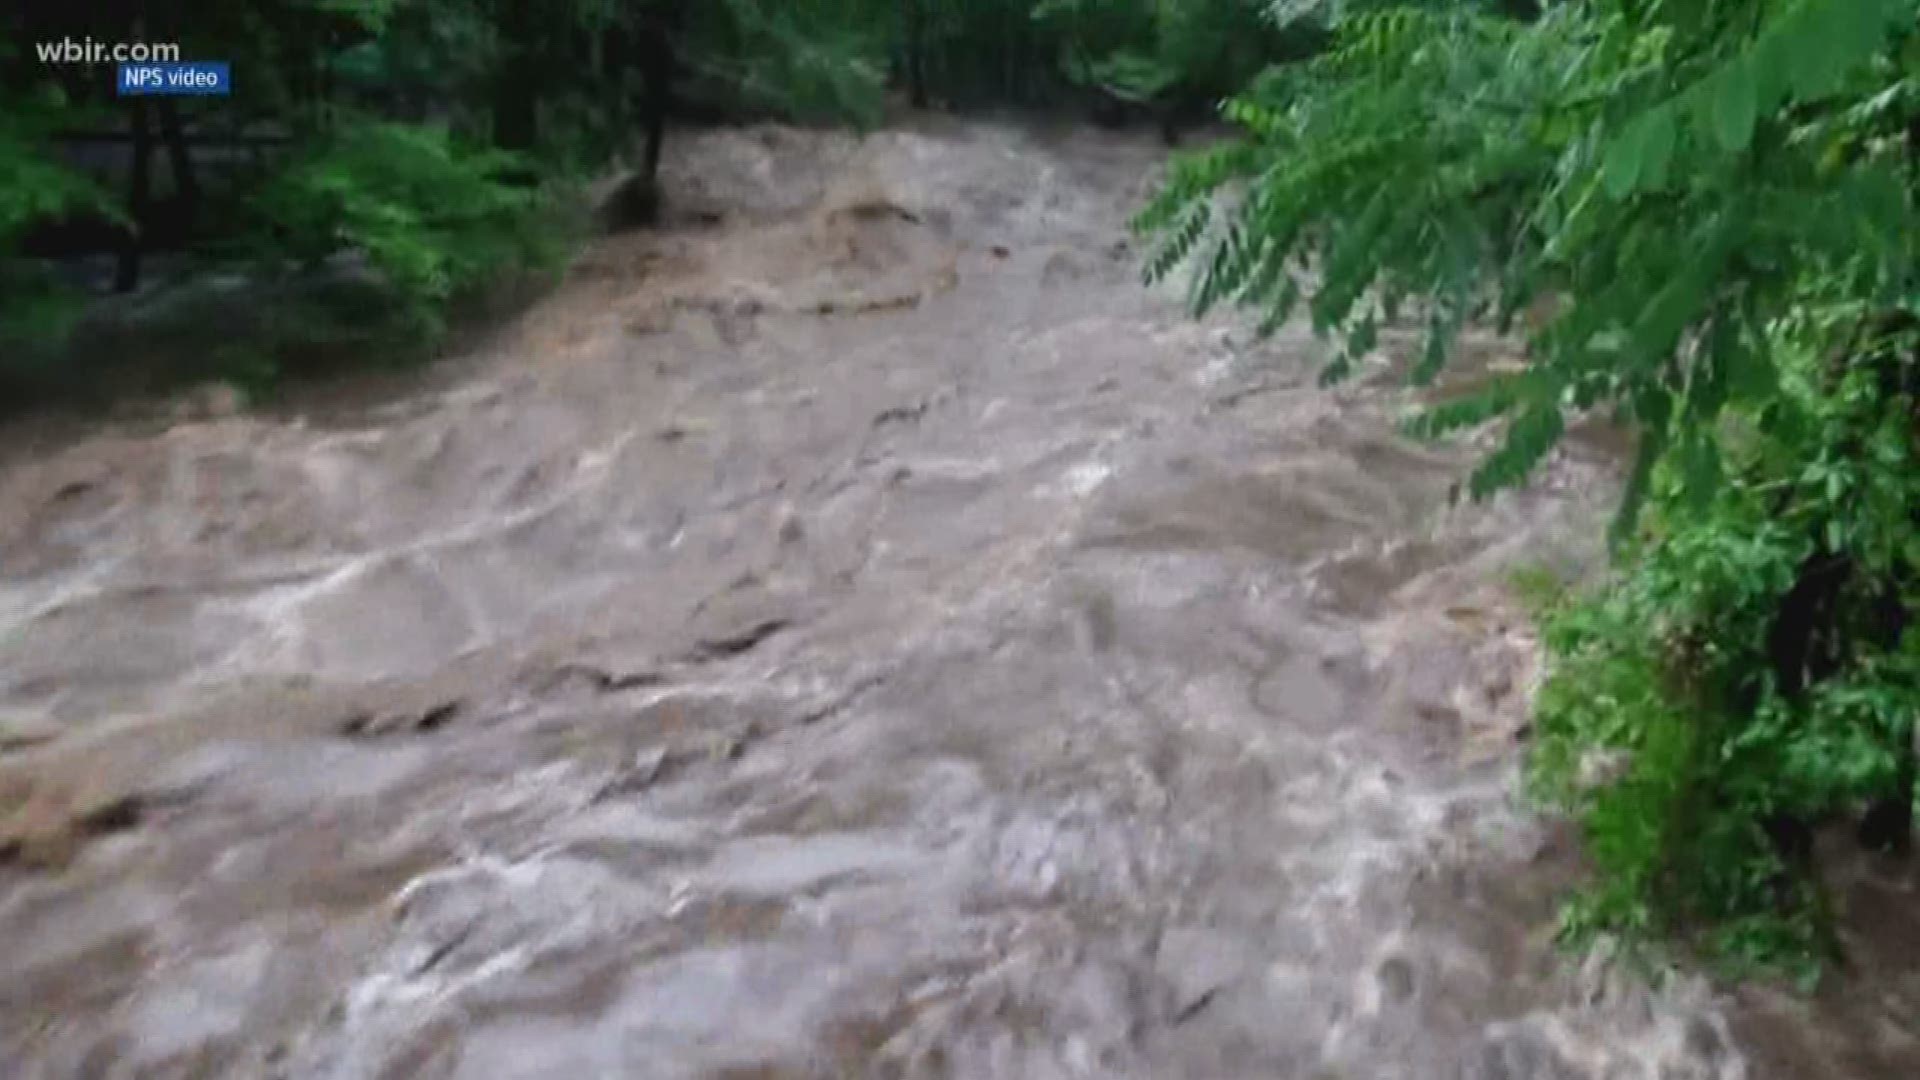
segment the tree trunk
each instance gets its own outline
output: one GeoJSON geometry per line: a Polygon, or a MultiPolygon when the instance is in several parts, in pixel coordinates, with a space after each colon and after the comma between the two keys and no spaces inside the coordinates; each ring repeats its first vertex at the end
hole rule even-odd
{"type": "Polygon", "coordinates": [[[506,53],[495,73],[492,98],[493,134],[495,145],[508,150],[524,151],[532,149],[537,139],[538,117],[537,74],[535,70],[533,38],[535,33],[531,0],[498,0],[496,25],[505,44],[506,53]]]}
{"type": "Polygon", "coordinates": [[[663,151],[666,124],[672,105],[672,84],[674,76],[674,32],[677,27],[678,5],[670,5],[664,14],[645,21],[640,48],[645,100],[643,104],[646,138],[642,168],[642,178],[652,197],[657,198],[658,174],[663,151]]]}
{"type": "Polygon", "coordinates": [[[183,226],[190,234],[198,210],[200,191],[192,160],[191,149],[185,137],[177,104],[171,98],[161,98],[157,106],[160,128],[166,148],[177,204],[176,212],[183,226]]]}
{"type": "MultiPolygon", "coordinates": [[[[534,92],[523,80],[504,75],[495,86],[493,109],[494,143],[500,148],[518,151],[530,150],[534,146],[537,135],[537,105],[534,92]]],[[[520,65],[508,64],[506,70],[510,71],[520,65]]]]}
{"type": "Polygon", "coordinates": [[[901,0],[904,7],[904,39],[906,70],[911,105],[917,109],[926,109],[929,103],[925,73],[923,0],[901,0]]]}
{"type": "Polygon", "coordinates": [[[1181,118],[1180,113],[1182,107],[1178,99],[1169,99],[1157,103],[1157,124],[1160,136],[1165,146],[1169,148],[1177,148],[1180,142],[1181,118]]]}
{"type": "Polygon", "coordinates": [[[132,159],[129,177],[128,209],[133,226],[127,231],[119,254],[114,283],[115,290],[124,293],[137,289],[140,278],[143,231],[150,217],[150,174],[151,138],[147,100],[135,99],[129,108],[132,138],[132,159]]]}

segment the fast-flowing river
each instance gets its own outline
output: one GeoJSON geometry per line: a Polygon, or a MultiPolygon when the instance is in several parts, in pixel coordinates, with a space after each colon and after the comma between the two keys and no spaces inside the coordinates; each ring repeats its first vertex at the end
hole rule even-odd
{"type": "MultiPolygon", "coordinates": [[[[598,241],[526,316],[407,384],[303,392],[262,413],[18,426],[0,437],[0,1073],[8,1077],[996,1077],[1618,1080],[1920,1077],[1920,950],[1910,868],[1859,864],[1841,887],[1867,944],[1835,987],[1814,998],[1677,976],[1655,989],[1621,966],[1553,948],[1554,904],[1579,873],[1577,845],[1516,795],[1537,651],[1502,584],[1514,566],[1594,567],[1617,455],[1601,432],[1574,437],[1528,490],[1476,508],[1448,504],[1473,449],[1420,447],[1393,434],[1409,398],[1387,358],[1337,392],[1314,385],[1326,350],[1299,327],[1258,342],[1237,321],[1191,322],[1174,291],[1143,289],[1126,224],[1165,156],[1151,141],[1107,133],[930,121],[861,138],[764,126],[689,135],[674,147],[667,226],[598,241]]],[[[1490,336],[1469,340],[1462,379],[1514,359],[1490,336]]]]}

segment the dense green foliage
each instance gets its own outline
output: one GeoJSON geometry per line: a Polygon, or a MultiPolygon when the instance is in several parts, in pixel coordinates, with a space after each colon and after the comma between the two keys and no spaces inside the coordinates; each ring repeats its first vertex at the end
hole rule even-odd
{"type": "Polygon", "coordinates": [[[1914,0],[1583,0],[1552,5],[1526,21],[1466,3],[1355,10],[1340,18],[1336,47],[1312,63],[1273,73],[1229,106],[1245,137],[1182,162],[1141,223],[1166,237],[1154,275],[1197,256],[1196,302],[1247,302],[1277,321],[1301,304],[1341,346],[1327,374],[1336,379],[1367,358],[1382,324],[1414,314],[1429,331],[1413,380],[1432,380],[1466,319],[1551,311],[1530,337],[1526,368],[1412,419],[1422,435],[1497,424],[1503,440],[1471,477],[1477,497],[1521,481],[1557,443],[1571,414],[1606,409],[1637,431],[1640,449],[1617,528],[1625,568],[1598,592],[1565,598],[1546,620],[1553,668],[1538,703],[1534,788],[1581,817],[1601,883],[1570,911],[1569,930],[1681,934],[1733,960],[1811,957],[1821,948],[1824,904],[1812,860],[1812,831],[1830,819],[1863,814],[1862,839],[1887,847],[1907,844],[1915,789],[1913,725],[1920,708],[1920,580],[1916,306],[1916,176],[1920,176],[1920,43],[1914,0]]]}
{"type": "MultiPolygon", "coordinates": [[[[375,322],[415,345],[439,331],[448,304],[491,281],[553,266],[578,178],[630,166],[640,178],[621,207],[650,214],[668,117],[769,115],[870,125],[879,121],[889,80],[918,105],[1075,104],[1203,114],[1265,64],[1312,39],[1280,31],[1259,0],[157,0],[136,7],[29,0],[0,19],[0,187],[0,388],[12,400],[57,381],[98,382],[107,347],[82,364],[67,345],[87,293],[105,286],[76,256],[112,257],[112,290],[127,293],[215,273],[264,273],[261,303],[278,303],[286,275],[355,277],[345,294],[374,302],[377,312],[327,306],[265,319],[272,341],[222,342],[212,356],[244,358],[234,373],[255,381],[336,340],[354,355],[371,355],[364,327],[375,322]],[[178,42],[185,58],[229,61],[236,89],[229,98],[117,98],[112,65],[44,64],[34,46],[66,40],[178,42]]],[[[209,322],[189,304],[175,319],[209,322]]]]}
{"type": "Polygon", "coordinates": [[[82,304],[91,290],[75,257],[97,252],[115,259],[113,289],[129,293],[144,282],[174,293],[207,275],[247,274],[258,288],[233,304],[291,305],[256,322],[253,340],[207,342],[208,362],[186,365],[196,377],[223,373],[255,383],[300,357],[337,353],[413,356],[443,328],[446,306],[499,278],[551,268],[566,245],[577,178],[631,161],[652,173],[672,91],[810,116],[875,115],[881,70],[863,56],[882,50],[828,19],[808,27],[806,5],[747,0],[701,5],[672,0],[253,0],[240,3],[146,5],[143,19],[113,8],[77,13],[55,3],[32,3],[0,20],[6,56],[0,159],[0,387],[11,403],[63,383],[90,387],[120,361],[143,363],[78,332],[74,317],[94,308],[159,339],[209,321],[205,306],[218,291],[187,287],[176,303],[82,304]],[[228,60],[237,86],[231,98],[151,99],[116,97],[112,65],[43,64],[33,47],[64,40],[179,42],[185,58],[228,60]],[[372,348],[367,326],[379,325],[384,347],[372,348]]]}
{"type": "Polygon", "coordinates": [[[1305,48],[1313,34],[1286,34],[1259,0],[1131,0],[1042,0],[1034,14],[1042,25],[1056,30],[1061,41],[1064,69],[1074,80],[1137,100],[1163,99],[1212,101],[1238,91],[1270,63],[1305,48]]]}
{"type": "Polygon", "coordinates": [[[285,165],[255,196],[251,206],[270,242],[267,257],[311,268],[344,249],[363,254],[375,273],[411,305],[415,322],[431,327],[442,303],[507,265],[537,265],[554,257],[551,237],[539,228],[539,194],[503,181],[518,159],[508,152],[463,146],[441,128],[352,119],[333,127],[285,165]]]}
{"type": "MultiPolygon", "coordinates": [[[[68,114],[63,97],[55,90],[41,90],[35,95],[0,92],[0,253],[12,246],[35,221],[88,209],[123,221],[124,216],[104,189],[81,174],[57,164],[49,150],[50,130],[68,114]]],[[[77,312],[74,303],[40,267],[0,260],[0,341],[22,338],[44,339],[62,334],[77,312]]]]}
{"type": "Polygon", "coordinates": [[[1908,629],[1919,540],[1912,523],[1920,494],[1911,387],[1890,394],[1875,363],[1831,364],[1831,336],[1813,333],[1820,352],[1794,342],[1804,327],[1782,327],[1776,342],[1782,385],[1776,399],[1750,417],[1729,416],[1721,433],[1725,475],[1704,491],[1672,465],[1657,470],[1638,564],[1611,590],[1549,605],[1545,626],[1557,665],[1538,702],[1540,742],[1533,765],[1536,789],[1582,814],[1603,884],[1571,909],[1571,930],[1703,928],[1710,951],[1733,961],[1810,958],[1829,945],[1803,827],[1835,813],[1869,807],[1865,839],[1880,846],[1905,844],[1915,786],[1911,740],[1920,705],[1920,637],[1908,629]],[[1608,784],[1584,774],[1618,754],[1627,768],[1608,784]]]}

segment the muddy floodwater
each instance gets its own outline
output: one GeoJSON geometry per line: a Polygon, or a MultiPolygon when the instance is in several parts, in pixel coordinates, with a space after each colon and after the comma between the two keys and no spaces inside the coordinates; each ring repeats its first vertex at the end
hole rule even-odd
{"type": "MultiPolygon", "coordinates": [[[[1473,449],[1403,442],[1391,422],[1411,401],[1388,358],[1336,392],[1314,385],[1326,350],[1298,326],[1257,342],[1237,320],[1190,321],[1175,289],[1145,290],[1126,224],[1165,156],[1149,138],[934,121],[860,137],[766,127],[689,134],[672,149],[666,226],[598,241],[532,311],[419,378],[307,392],[257,413],[17,426],[0,434],[0,1066],[4,1077],[1143,1078],[1730,1080],[1920,1077],[1920,940],[1910,867],[1850,860],[1840,874],[1852,966],[1817,996],[1680,975],[1653,988],[1619,964],[1555,951],[1554,904],[1580,872],[1577,844],[1516,796],[1537,647],[1502,584],[1512,566],[1594,567],[1618,464],[1613,439],[1580,433],[1527,490],[1475,508],[1448,504],[1473,449]]],[[[1510,348],[1471,337],[1461,379],[1514,361],[1510,348]]]]}

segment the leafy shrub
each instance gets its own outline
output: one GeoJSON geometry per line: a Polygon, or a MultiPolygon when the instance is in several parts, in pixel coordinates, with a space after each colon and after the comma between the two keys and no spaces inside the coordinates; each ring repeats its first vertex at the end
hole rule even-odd
{"type": "Polygon", "coordinates": [[[811,121],[846,120],[868,127],[879,120],[891,21],[869,0],[793,0],[772,4],[759,0],[726,0],[701,7],[689,29],[686,60],[739,107],[811,121]]]}
{"type": "Polygon", "coordinates": [[[58,161],[49,145],[49,135],[70,113],[64,98],[49,89],[29,96],[0,96],[0,367],[13,366],[15,375],[43,359],[47,351],[37,345],[62,339],[80,312],[79,299],[41,266],[16,255],[17,244],[28,227],[41,220],[89,210],[122,222],[126,219],[114,200],[94,182],[58,161]]]}
{"type": "Polygon", "coordinates": [[[1409,421],[1420,436],[1497,424],[1501,438],[1467,485],[1477,498],[1521,482],[1561,438],[1569,414],[1607,409],[1640,436],[1616,535],[1628,560],[1617,582],[1550,620],[1551,675],[1541,700],[1535,790],[1563,801],[1585,824],[1601,883],[1571,911],[1571,930],[1680,933],[1732,959],[1809,957],[1824,919],[1809,837],[1820,821],[1869,809],[1867,833],[1900,844],[1911,833],[1916,695],[1916,432],[1915,170],[1920,168],[1920,45],[1914,0],[1729,0],[1652,4],[1585,0],[1510,19],[1498,4],[1342,5],[1333,48],[1310,63],[1271,73],[1227,106],[1243,137],[1180,162],[1138,224],[1162,238],[1149,276],[1195,266],[1195,305],[1251,304],[1271,327],[1304,303],[1317,330],[1339,342],[1325,375],[1340,379],[1371,354],[1382,325],[1413,315],[1428,331],[1412,380],[1431,380],[1467,319],[1490,318],[1505,329],[1527,308],[1552,313],[1528,337],[1528,365],[1409,421]]]}
{"type": "Polygon", "coordinates": [[[1612,585],[1556,607],[1545,620],[1554,667],[1537,704],[1533,790],[1581,816],[1603,884],[1569,910],[1568,928],[1576,937],[1607,929],[1656,930],[1671,937],[1700,932],[1709,952],[1730,961],[1783,960],[1804,965],[1831,948],[1802,828],[1832,815],[1880,807],[1898,824],[1914,798],[1913,725],[1920,712],[1920,639],[1907,616],[1920,602],[1912,573],[1920,554],[1911,514],[1920,504],[1920,461],[1915,461],[1912,390],[1884,394],[1872,365],[1861,365],[1829,381],[1811,356],[1795,365],[1804,373],[1729,454],[1728,476],[1705,493],[1665,467],[1656,475],[1641,561],[1612,585]],[[1596,760],[1618,766],[1604,784],[1585,774],[1596,760]]]}
{"type": "Polygon", "coordinates": [[[1040,0],[1033,17],[1062,37],[1062,65],[1068,76],[1078,83],[1102,87],[1123,97],[1142,101],[1185,100],[1210,102],[1241,89],[1270,62],[1296,54],[1313,36],[1283,32],[1283,23],[1274,19],[1268,0],[1040,0]]]}
{"type": "Polygon", "coordinates": [[[563,249],[564,232],[541,190],[506,182],[519,160],[508,152],[463,145],[441,128],[356,119],[341,126],[294,161],[259,193],[255,204],[267,253],[272,262],[312,268],[343,251],[358,253],[393,292],[409,322],[429,335],[440,330],[442,308],[455,296],[511,272],[552,267],[563,249]]]}

